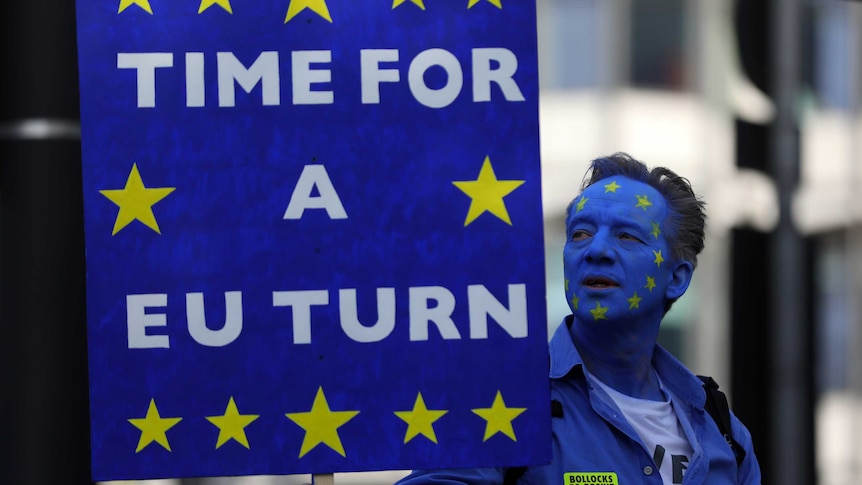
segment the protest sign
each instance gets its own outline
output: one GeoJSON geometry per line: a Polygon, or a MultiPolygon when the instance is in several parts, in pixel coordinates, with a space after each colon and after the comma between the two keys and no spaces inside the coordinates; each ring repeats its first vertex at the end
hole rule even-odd
{"type": "Polygon", "coordinates": [[[302,473],[540,463],[550,460],[544,263],[539,154],[535,2],[518,0],[188,0],[78,0],[93,475],[96,480],[171,477],[302,473]]]}

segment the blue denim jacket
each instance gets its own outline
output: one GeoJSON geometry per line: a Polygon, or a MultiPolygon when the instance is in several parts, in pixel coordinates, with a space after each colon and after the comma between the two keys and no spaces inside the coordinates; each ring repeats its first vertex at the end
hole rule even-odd
{"type": "MultiPolygon", "coordinates": [[[[583,362],[572,341],[568,326],[570,317],[557,328],[550,342],[551,365],[550,370],[551,397],[562,404],[562,417],[553,417],[553,459],[549,465],[528,467],[517,483],[535,485],[572,484],[577,485],[607,483],[618,485],[662,485],[662,480],[652,456],[610,398],[599,388],[592,388],[582,370],[583,362]]],[[[761,483],[760,470],[753,449],[750,433],[735,416],[731,416],[734,439],[742,445],[746,452],[745,460],[738,467],[733,453],[711,417],[704,411],[705,395],[702,382],[667,351],[657,345],[652,363],[664,386],[670,393],[674,408],[679,410],[681,424],[692,446],[694,453],[684,472],[683,485],[720,485],[736,484],[757,485],[761,483]]],[[[459,484],[494,485],[503,483],[506,468],[477,468],[452,470],[418,470],[397,483],[406,485],[427,484],[459,484]]]]}

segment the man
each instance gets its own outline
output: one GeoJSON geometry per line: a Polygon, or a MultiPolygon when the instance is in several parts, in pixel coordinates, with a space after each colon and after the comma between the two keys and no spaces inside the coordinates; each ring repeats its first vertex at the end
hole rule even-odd
{"type": "Polygon", "coordinates": [[[499,468],[417,471],[398,483],[403,484],[559,484],[574,483],[651,484],[760,484],[760,473],[749,432],[735,416],[730,415],[731,440],[745,452],[737,454],[720,430],[718,421],[705,411],[706,395],[702,381],[656,343],[662,317],[689,286],[704,240],[705,214],[688,181],[663,167],[652,169],[623,153],[593,160],[581,193],[567,208],[566,228],[567,242],[563,252],[565,292],[572,314],[559,326],[550,343],[550,378],[552,401],[553,456],[551,464],[524,468],[499,468]]]}

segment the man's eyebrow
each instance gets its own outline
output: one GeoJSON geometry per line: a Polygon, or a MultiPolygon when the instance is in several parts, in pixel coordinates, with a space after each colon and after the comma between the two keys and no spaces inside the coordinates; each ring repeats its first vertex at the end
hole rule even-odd
{"type": "Polygon", "coordinates": [[[584,214],[580,213],[574,213],[568,217],[566,223],[566,227],[570,227],[572,224],[585,221],[590,221],[591,219],[590,217],[584,214]]]}

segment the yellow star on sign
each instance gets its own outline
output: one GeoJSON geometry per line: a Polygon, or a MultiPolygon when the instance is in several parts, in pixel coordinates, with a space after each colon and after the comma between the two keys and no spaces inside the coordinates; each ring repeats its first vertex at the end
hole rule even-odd
{"type": "Polygon", "coordinates": [[[118,14],[122,12],[130,6],[135,4],[145,11],[152,15],[153,13],[150,5],[148,0],[120,0],[118,11],[118,14]]]}
{"type": "Polygon", "coordinates": [[[417,396],[412,411],[396,411],[394,414],[409,425],[405,434],[404,444],[408,443],[411,439],[420,434],[426,437],[434,443],[438,443],[435,431],[432,424],[449,411],[445,410],[428,410],[420,391],[417,396]]]}
{"type": "Polygon", "coordinates": [[[321,386],[319,387],[311,408],[310,412],[286,413],[288,418],[305,430],[305,434],[298,457],[301,458],[319,444],[325,444],[345,458],[346,454],[338,433],[337,429],[357,415],[360,411],[331,411],[321,386]]]}
{"type": "Polygon", "coordinates": [[[218,5],[226,11],[232,15],[232,9],[230,4],[230,0],[201,0],[198,13],[201,13],[206,10],[210,7],[214,5],[218,5]]]}
{"type": "Polygon", "coordinates": [[[605,193],[616,193],[617,188],[618,189],[622,187],[614,180],[611,183],[604,185],[605,191],[605,193]]]}
{"type": "Polygon", "coordinates": [[[175,187],[155,188],[145,188],[136,164],[134,164],[123,189],[100,190],[99,192],[117,205],[119,209],[112,232],[115,235],[134,220],[138,220],[151,229],[160,234],[160,230],[152,210],[152,206],[174,191],[175,187]]]}
{"type": "Polygon", "coordinates": [[[503,433],[514,441],[517,441],[512,425],[512,421],[526,410],[526,408],[510,408],[506,406],[500,391],[498,390],[492,405],[490,408],[480,408],[472,409],[473,413],[478,415],[487,421],[483,441],[487,441],[490,437],[499,432],[503,433]]]}
{"type": "Polygon", "coordinates": [[[331,17],[325,0],[290,0],[285,20],[285,24],[297,15],[302,11],[307,8],[316,13],[323,18],[331,23],[333,22],[331,17]]]}
{"type": "Polygon", "coordinates": [[[136,454],[154,441],[161,445],[165,450],[171,451],[169,443],[167,439],[166,432],[182,420],[182,418],[161,418],[153,398],[151,399],[145,418],[132,418],[127,420],[142,432],[136,450],[136,454]]]}
{"type": "Polygon", "coordinates": [[[233,397],[231,395],[224,414],[219,416],[209,416],[205,418],[220,429],[217,440],[216,449],[220,448],[224,444],[232,438],[248,449],[251,449],[244,429],[252,422],[258,419],[259,415],[240,415],[233,397]]]}
{"type": "Polygon", "coordinates": [[[525,182],[521,180],[498,180],[491,165],[490,158],[486,156],[478,177],[476,181],[453,181],[452,183],[472,199],[464,225],[466,227],[480,215],[487,211],[493,214],[506,223],[512,226],[503,198],[525,182]]]}
{"type": "MultiPolygon", "coordinates": [[[[502,9],[502,6],[501,1],[503,0],[486,0],[490,3],[501,9],[502,9]]],[[[469,0],[468,7],[468,9],[471,8],[480,2],[480,0],[469,0]]]]}
{"type": "MultiPolygon", "coordinates": [[[[412,3],[416,5],[423,10],[425,10],[425,8],[423,0],[409,0],[412,3]]],[[[404,4],[407,0],[394,0],[393,2],[392,9],[394,9],[402,4],[404,4]]]]}
{"type": "Polygon", "coordinates": [[[590,310],[590,312],[594,319],[595,320],[607,319],[606,314],[609,308],[601,306],[600,302],[596,302],[596,307],[590,310]]]}

